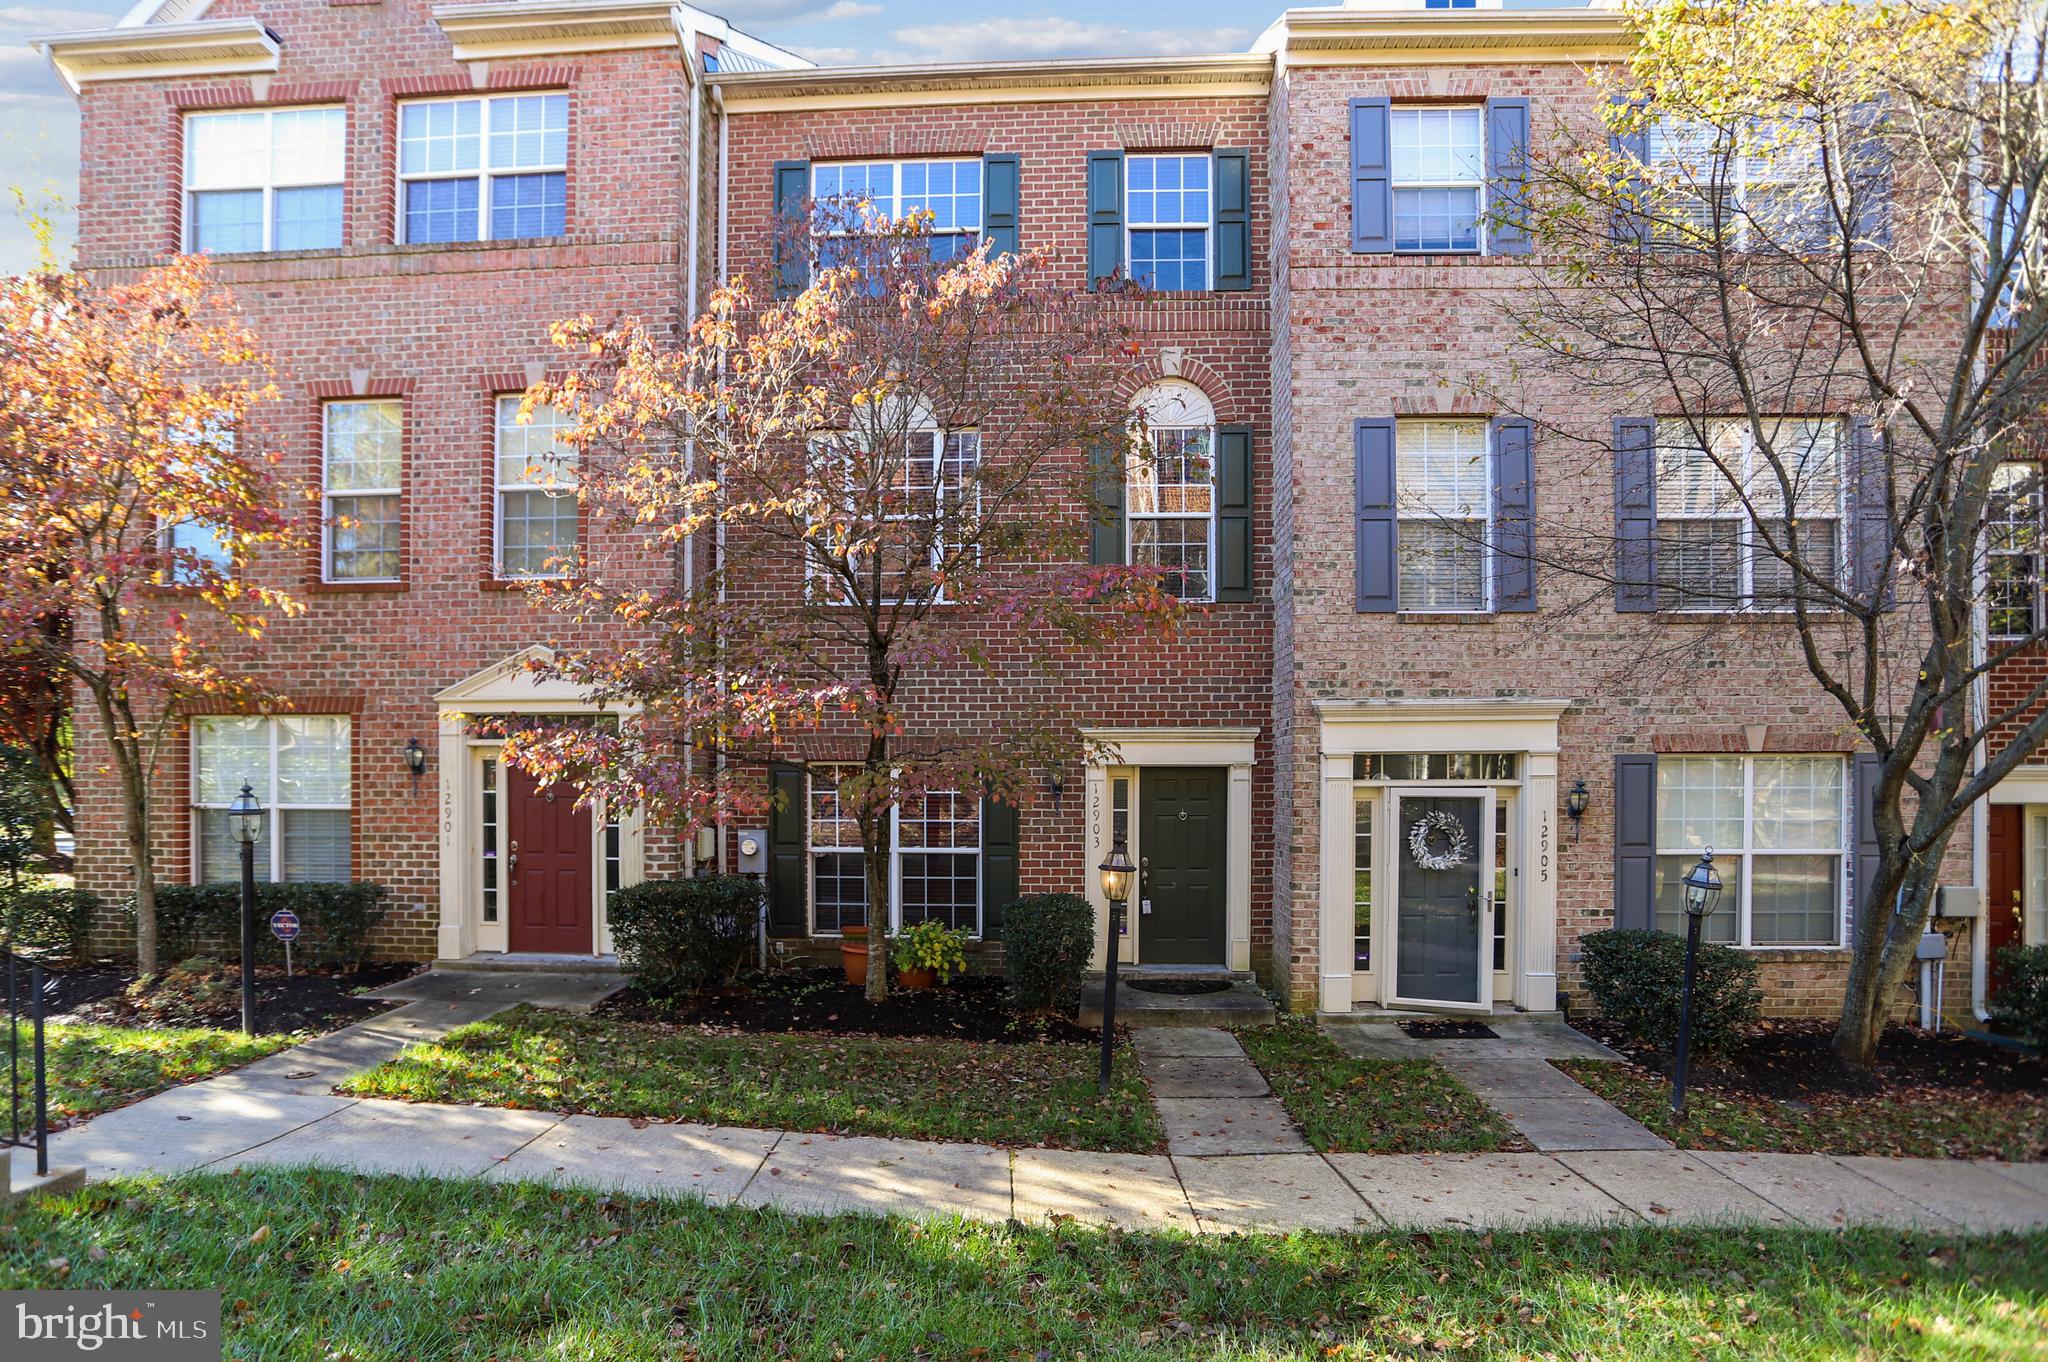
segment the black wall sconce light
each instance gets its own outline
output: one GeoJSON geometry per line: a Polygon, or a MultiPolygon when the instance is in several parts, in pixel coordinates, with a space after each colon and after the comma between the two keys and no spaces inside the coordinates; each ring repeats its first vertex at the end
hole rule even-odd
{"type": "Polygon", "coordinates": [[[1059,772],[1055,771],[1048,775],[1048,788],[1054,812],[1060,811],[1064,792],[1064,781],[1062,776],[1059,772]]]}
{"type": "Polygon", "coordinates": [[[1582,820],[1589,804],[1590,795],[1585,781],[1581,779],[1575,781],[1567,793],[1565,804],[1566,811],[1573,824],[1573,841],[1579,840],[1582,820]]]}
{"type": "Polygon", "coordinates": [[[424,775],[427,765],[427,753],[417,737],[408,738],[404,751],[406,763],[410,774],[416,779],[424,775]]]}

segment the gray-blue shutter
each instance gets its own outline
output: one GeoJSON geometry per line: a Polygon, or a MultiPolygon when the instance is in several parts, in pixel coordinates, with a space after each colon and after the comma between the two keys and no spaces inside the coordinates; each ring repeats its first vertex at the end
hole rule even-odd
{"type": "Polygon", "coordinates": [[[1225,426],[1218,428],[1217,475],[1218,499],[1217,526],[1217,602],[1249,602],[1252,598],[1252,429],[1247,426],[1225,426]]]}
{"type": "Polygon", "coordinates": [[[1394,248],[1390,153],[1390,100],[1385,97],[1361,97],[1350,100],[1350,133],[1352,236],[1352,252],[1391,252],[1394,248]]]}
{"type": "Polygon", "coordinates": [[[1849,435],[1851,592],[1859,599],[1889,608],[1894,604],[1893,544],[1890,504],[1890,470],[1883,430],[1859,418],[1851,423],[1849,435]]]}
{"type": "MultiPolygon", "coordinates": [[[[1619,196],[1614,206],[1614,235],[1621,240],[1644,240],[1647,233],[1647,219],[1637,206],[1645,188],[1644,178],[1639,170],[1624,178],[1617,187],[1619,196]]],[[[1628,134],[1610,134],[1610,150],[1615,156],[1626,159],[1639,168],[1648,162],[1647,131],[1639,127],[1628,134]]],[[[1615,101],[1622,106],[1628,101],[1615,101]]]]}
{"type": "Polygon", "coordinates": [[[1654,612],[1657,608],[1655,470],[1656,419],[1622,416],[1613,421],[1613,446],[1615,489],[1615,609],[1619,612],[1654,612]]]}
{"type": "Polygon", "coordinates": [[[1883,144],[1882,131],[1887,112],[1883,101],[1868,101],[1857,105],[1851,114],[1851,136],[1847,139],[1852,160],[1846,180],[1851,189],[1854,211],[1852,230],[1855,239],[1867,245],[1881,247],[1889,243],[1890,198],[1892,179],[1890,158],[1883,144]]]}
{"type": "Polygon", "coordinates": [[[1656,781],[1657,757],[1653,754],[1624,754],[1615,756],[1614,803],[1614,927],[1627,930],[1651,930],[1655,921],[1656,849],[1656,781]]]}
{"type": "Polygon", "coordinates": [[[1122,448],[1115,440],[1106,439],[1091,445],[1087,456],[1091,479],[1091,514],[1090,565],[1121,565],[1125,563],[1125,474],[1122,448]]]}
{"type": "Polygon", "coordinates": [[[1124,227],[1123,210],[1124,154],[1120,151],[1097,151],[1088,154],[1087,191],[1088,223],[1088,270],[1091,289],[1099,287],[1101,282],[1122,273],[1124,227]]]}
{"type": "Polygon", "coordinates": [[[1852,880],[1850,900],[1852,932],[1868,903],[1868,887],[1875,882],[1881,857],[1873,813],[1877,787],[1881,771],[1881,761],[1875,752],[1858,752],[1852,760],[1852,880]]]}
{"type": "Polygon", "coordinates": [[[1494,608],[1500,612],[1533,612],[1536,608],[1536,578],[1534,554],[1533,425],[1523,418],[1497,418],[1493,424],[1495,554],[1494,608]]]}
{"type": "Polygon", "coordinates": [[[990,153],[983,156],[983,236],[990,244],[990,256],[1020,252],[1020,210],[1021,204],[1020,159],[1016,153],[990,153]]]}
{"type": "Polygon", "coordinates": [[[1218,291],[1245,291],[1252,287],[1251,230],[1251,211],[1249,177],[1249,152],[1241,149],[1224,149],[1213,152],[1214,188],[1213,288],[1218,291]]]}
{"type": "Polygon", "coordinates": [[[775,293],[776,297],[789,297],[802,292],[809,283],[808,233],[802,217],[810,189],[810,163],[806,161],[778,161],[773,168],[772,204],[774,217],[775,293]]]}
{"type": "Polygon", "coordinates": [[[1395,421],[1391,418],[1356,420],[1354,430],[1355,456],[1355,608],[1357,612],[1392,612],[1398,609],[1398,538],[1396,512],[1395,421]]]}
{"type": "Polygon", "coordinates": [[[1527,254],[1532,248],[1525,195],[1526,191],[1530,129],[1529,100],[1518,98],[1491,98],[1486,101],[1488,181],[1491,213],[1488,230],[1488,245],[1495,254],[1527,254]]]}

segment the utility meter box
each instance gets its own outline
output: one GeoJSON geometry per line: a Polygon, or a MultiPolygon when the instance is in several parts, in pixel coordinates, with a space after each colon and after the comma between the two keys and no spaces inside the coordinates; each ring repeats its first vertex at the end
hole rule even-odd
{"type": "Polygon", "coordinates": [[[765,874],[767,869],[767,835],[764,829],[745,829],[737,832],[737,871],[742,874],[765,874]]]}
{"type": "Polygon", "coordinates": [[[1976,919],[1982,915],[1981,894],[1975,886],[1963,885],[1945,885],[1938,888],[1936,900],[1935,916],[1945,919],[1976,919]]]}
{"type": "Polygon", "coordinates": [[[1923,935],[1916,951],[1916,959],[1925,962],[1946,960],[1948,953],[1948,944],[1946,935],[1936,931],[1929,931],[1923,935]]]}

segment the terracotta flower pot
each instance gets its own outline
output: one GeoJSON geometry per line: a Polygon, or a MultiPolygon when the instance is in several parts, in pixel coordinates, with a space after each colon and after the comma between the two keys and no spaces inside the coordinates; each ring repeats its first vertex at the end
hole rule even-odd
{"type": "Polygon", "coordinates": [[[927,989],[936,986],[936,972],[931,969],[903,969],[898,972],[897,981],[900,986],[906,989],[927,989]]]}
{"type": "Polygon", "coordinates": [[[843,928],[840,950],[844,975],[849,984],[864,985],[867,977],[868,959],[867,928],[863,926],[843,928]]]}

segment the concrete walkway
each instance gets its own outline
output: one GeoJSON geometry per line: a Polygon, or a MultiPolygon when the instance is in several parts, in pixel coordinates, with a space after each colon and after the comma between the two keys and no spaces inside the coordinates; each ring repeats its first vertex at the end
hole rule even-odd
{"type": "Polygon", "coordinates": [[[1130,1034],[1141,1072],[1147,1080],[1167,1134],[1169,1154],[1193,1157],[1309,1152],[1309,1146],[1234,1035],[1226,1030],[1190,1026],[1137,1029],[1130,1034]]]}

